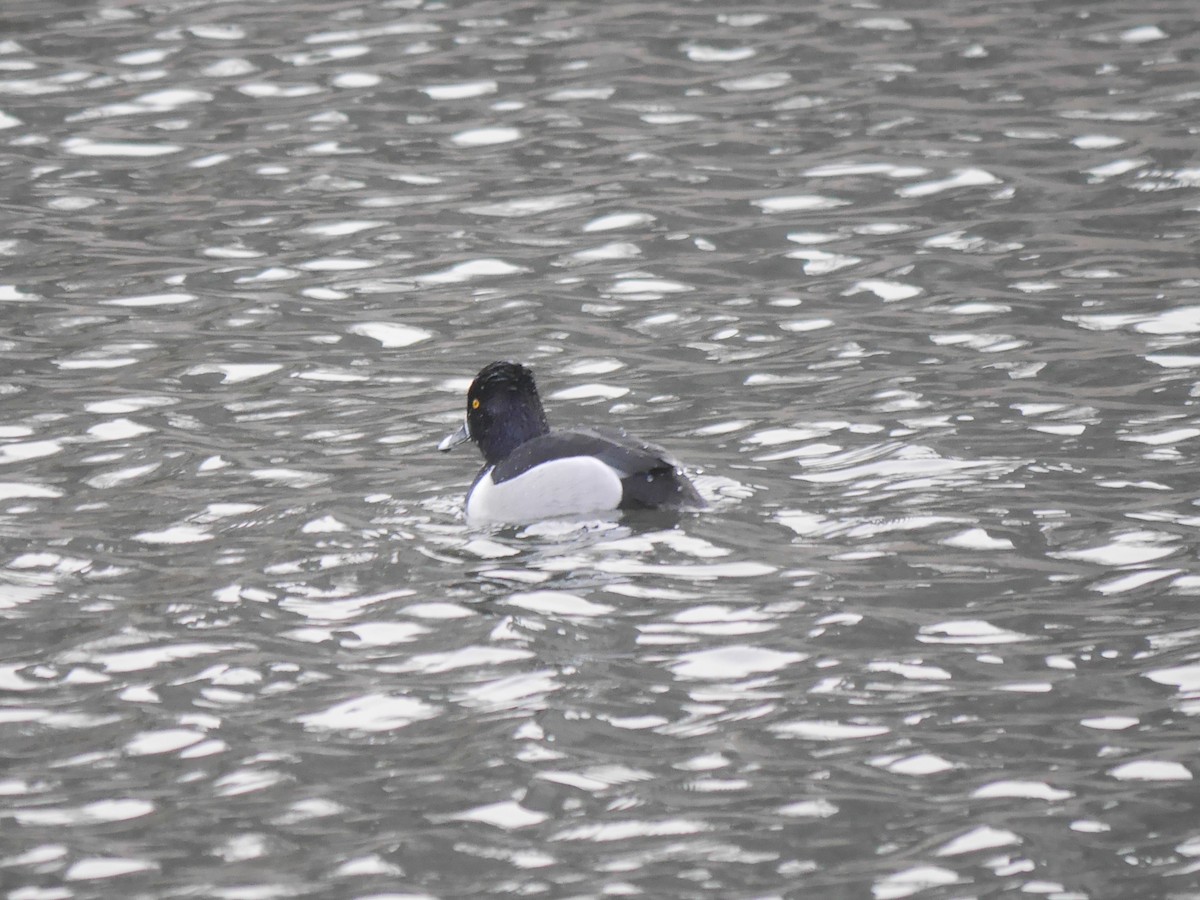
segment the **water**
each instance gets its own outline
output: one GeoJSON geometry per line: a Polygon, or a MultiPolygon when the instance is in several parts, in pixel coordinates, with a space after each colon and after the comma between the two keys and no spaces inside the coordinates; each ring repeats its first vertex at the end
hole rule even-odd
{"type": "Polygon", "coordinates": [[[721,3],[10,3],[0,38],[0,167],[7,223],[0,241],[0,530],[0,750],[0,879],[6,900],[106,897],[768,897],[1200,897],[1200,806],[1194,786],[1200,685],[1196,398],[1199,394],[1195,15],[1191,4],[721,3]],[[691,467],[713,508],[677,522],[637,519],[468,531],[460,514],[477,456],[432,449],[461,418],[465,385],[483,363],[507,356],[535,366],[554,421],[615,425],[664,443],[691,467]]]}

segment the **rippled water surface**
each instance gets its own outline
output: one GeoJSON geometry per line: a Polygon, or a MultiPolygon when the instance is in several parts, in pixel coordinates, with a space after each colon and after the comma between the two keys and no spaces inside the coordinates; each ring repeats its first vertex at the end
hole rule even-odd
{"type": "Polygon", "coordinates": [[[1193,3],[782,2],[187,2],[8,0],[0,11],[0,362],[0,881],[6,900],[78,898],[870,897],[1200,897],[1200,576],[1198,526],[1200,28],[1193,3]],[[470,448],[437,455],[435,442],[460,421],[470,375],[496,357],[533,365],[555,422],[617,425],[666,445],[691,467],[712,508],[674,521],[633,518],[472,531],[462,523],[462,497],[480,461],[470,448]]]}

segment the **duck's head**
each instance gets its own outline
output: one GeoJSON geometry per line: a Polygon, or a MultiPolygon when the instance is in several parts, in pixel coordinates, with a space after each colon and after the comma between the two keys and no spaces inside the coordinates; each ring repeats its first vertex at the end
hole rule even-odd
{"type": "Polygon", "coordinates": [[[485,366],[472,381],[467,393],[466,418],[459,430],[442,440],[437,449],[446,451],[470,438],[479,448],[488,464],[495,464],[525,442],[550,431],[531,370],[521,364],[505,361],[497,361],[485,366]]]}

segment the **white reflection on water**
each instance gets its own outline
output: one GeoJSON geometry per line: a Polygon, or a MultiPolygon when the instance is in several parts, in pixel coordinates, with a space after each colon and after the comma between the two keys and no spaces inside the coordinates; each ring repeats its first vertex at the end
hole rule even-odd
{"type": "Polygon", "coordinates": [[[437,715],[439,708],[410,697],[371,693],[340,702],[324,710],[300,716],[298,720],[307,728],[315,730],[344,730],[364,732],[378,732],[394,730],[437,715]]]}

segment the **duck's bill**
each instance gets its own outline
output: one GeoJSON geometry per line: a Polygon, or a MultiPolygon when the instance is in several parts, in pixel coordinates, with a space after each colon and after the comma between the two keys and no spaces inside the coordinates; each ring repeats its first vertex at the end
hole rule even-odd
{"type": "Polygon", "coordinates": [[[438,444],[438,451],[448,451],[454,447],[466,441],[470,438],[470,433],[465,420],[458,430],[448,435],[438,444]]]}

